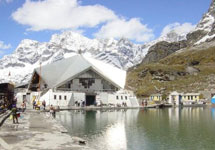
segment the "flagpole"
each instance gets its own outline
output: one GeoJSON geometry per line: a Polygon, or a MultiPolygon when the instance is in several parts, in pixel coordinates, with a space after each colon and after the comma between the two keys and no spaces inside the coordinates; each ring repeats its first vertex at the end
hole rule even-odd
{"type": "Polygon", "coordinates": [[[39,82],[38,85],[39,83],[38,88],[38,105],[40,102],[40,93],[41,89],[40,91],[41,85],[41,73],[42,75],[41,70],[41,60],[39,64],[40,66],[39,78],[39,82]]]}

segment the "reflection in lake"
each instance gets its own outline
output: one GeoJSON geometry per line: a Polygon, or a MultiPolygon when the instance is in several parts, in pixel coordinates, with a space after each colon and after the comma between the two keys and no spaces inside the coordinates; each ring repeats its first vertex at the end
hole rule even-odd
{"type": "Polygon", "coordinates": [[[189,107],[185,108],[152,109],[144,110],[133,109],[128,110],[82,111],[63,111],[57,114],[57,118],[68,130],[70,135],[82,137],[88,141],[88,146],[94,149],[101,150],[142,150],[171,149],[175,150],[196,149],[215,149],[214,140],[215,142],[215,112],[214,108],[202,107],[189,107]]]}

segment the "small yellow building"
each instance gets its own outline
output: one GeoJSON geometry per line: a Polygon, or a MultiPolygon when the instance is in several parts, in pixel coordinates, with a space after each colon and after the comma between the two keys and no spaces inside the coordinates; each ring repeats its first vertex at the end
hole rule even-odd
{"type": "Polygon", "coordinates": [[[162,95],[160,94],[154,94],[150,96],[149,99],[151,101],[162,101],[162,95]]]}
{"type": "Polygon", "coordinates": [[[181,103],[186,104],[192,104],[198,102],[200,99],[200,93],[179,93],[175,91],[175,92],[170,93],[169,98],[169,103],[172,104],[180,105],[181,103]]]}
{"type": "Polygon", "coordinates": [[[182,95],[182,100],[185,101],[199,101],[200,97],[199,99],[200,95],[200,93],[187,93],[182,95]]]}

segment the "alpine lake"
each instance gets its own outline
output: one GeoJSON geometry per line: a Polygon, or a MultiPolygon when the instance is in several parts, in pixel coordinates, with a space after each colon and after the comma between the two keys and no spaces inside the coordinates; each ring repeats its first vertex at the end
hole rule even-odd
{"type": "Polygon", "coordinates": [[[77,136],[87,140],[87,146],[96,150],[215,150],[215,108],[208,106],[206,107],[191,107],[175,108],[153,109],[119,109],[87,111],[83,110],[61,111],[56,114],[56,118],[68,131],[71,136],[77,136]]]}

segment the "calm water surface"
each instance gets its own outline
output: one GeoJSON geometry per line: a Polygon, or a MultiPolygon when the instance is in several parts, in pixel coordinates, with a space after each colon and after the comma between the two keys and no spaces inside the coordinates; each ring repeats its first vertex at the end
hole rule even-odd
{"type": "Polygon", "coordinates": [[[139,109],[131,110],[96,111],[64,111],[57,113],[56,117],[68,130],[70,135],[80,137],[86,139],[88,142],[88,146],[97,150],[169,150],[215,150],[215,108],[205,107],[200,107],[198,108],[183,108],[181,109],[177,108],[159,109],[137,110],[139,109]]]}

